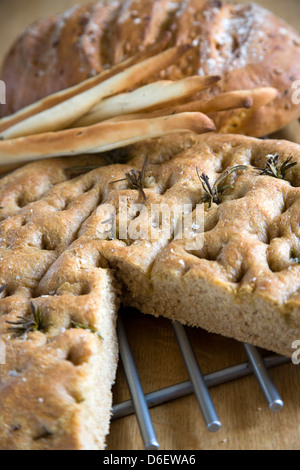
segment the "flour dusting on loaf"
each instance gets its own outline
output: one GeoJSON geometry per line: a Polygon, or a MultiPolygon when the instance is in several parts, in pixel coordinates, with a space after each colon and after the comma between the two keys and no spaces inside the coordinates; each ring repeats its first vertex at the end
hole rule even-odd
{"type": "Polygon", "coordinates": [[[1,115],[7,115],[50,94],[74,85],[135,54],[158,40],[167,31],[171,32],[170,45],[189,43],[194,47],[184,59],[151,79],[177,79],[194,75],[218,74],[223,77],[218,85],[196,97],[205,100],[219,93],[233,90],[250,89],[264,86],[277,88],[279,92],[277,99],[272,103],[255,112],[251,118],[240,125],[238,111],[225,112],[220,116],[215,116],[218,129],[224,128],[235,116],[237,120],[237,133],[258,137],[265,136],[283,127],[300,116],[299,107],[291,102],[292,84],[300,75],[300,36],[292,27],[269,11],[254,3],[241,5],[212,0],[187,0],[183,2],[173,2],[166,0],[132,0],[124,2],[102,0],[96,3],[73,8],[65,13],[41,20],[24,31],[8,53],[2,68],[1,79],[7,83],[7,105],[0,108],[1,115]]]}

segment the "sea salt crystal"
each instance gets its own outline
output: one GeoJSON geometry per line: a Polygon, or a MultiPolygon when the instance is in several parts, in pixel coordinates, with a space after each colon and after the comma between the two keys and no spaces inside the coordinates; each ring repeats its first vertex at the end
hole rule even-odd
{"type": "Polygon", "coordinates": [[[170,11],[176,10],[179,6],[179,3],[175,2],[170,2],[167,6],[167,10],[170,11]]]}
{"type": "Polygon", "coordinates": [[[207,66],[212,69],[213,68],[216,66],[216,63],[214,59],[212,58],[208,58],[207,61],[207,66]]]}
{"type": "Polygon", "coordinates": [[[18,377],[19,375],[19,374],[16,370],[12,370],[8,372],[8,375],[12,377],[18,377]]]}

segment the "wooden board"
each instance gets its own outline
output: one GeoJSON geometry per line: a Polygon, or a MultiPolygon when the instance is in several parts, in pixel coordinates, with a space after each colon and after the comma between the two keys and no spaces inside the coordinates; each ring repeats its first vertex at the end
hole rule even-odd
{"type": "MultiPolygon", "coordinates": [[[[300,400],[298,390],[300,382],[300,366],[289,364],[270,370],[270,374],[286,406],[277,414],[269,410],[264,397],[255,378],[251,376],[210,389],[211,395],[217,412],[222,423],[222,429],[213,435],[206,430],[201,413],[194,395],[151,409],[151,415],[160,445],[162,450],[259,450],[300,449],[300,400]]],[[[145,393],[189,379],[169,321],[162,319],[158,320],[132,311],[126,320],[128,335],[145,393]]],[[[242,345],[235,341],[205,332],[199,329],[189,328],[188,332],[202,371],[205,374],[245,361],[246,356],[242,345]]],[[[135,416],[131,416],[113,422],[108,440],[108,449],[114,450],[144,449],[135,416]]],[[[121,402],[129,398],[122,365],[120,365],[114,391],[115,403],[121,402]]]]}
{"type": "MultiPolygon", "coordinates": [[[[166,450],[296,450],[300,450],[300,397],[298,391],[300,384],[300,366],[290,364],[271,369],[271,375],[285,403],[283,410],[278,413],[270,412],[254,375],[211,389],[211,395],[223,426],[217,434],[210,434],[206,429],[196,399],[193,395],[169,403],[151,410],[151,414],[161,449],[166,450]]],[[[154,318],[132,312],[127,315],[126,327],[139,371],[145,393],[189,379],[170,324],[167,320],[154,318]]],[[[84,0],[51,0],[14,0],[6,1],[0,0],[1,27],[0,32],[0,63],[9,46],[24,27],[40,17],[61,11],[75,4],[90,3],[84,0]]],[[[209,334],[199,329],[189,329],[189,334],[202,370],[204,374],[247,360],[242,345],[232,340],[209,334]]],[[[107,449],[112,450],[144,449],[135,415],[112,422],[107,449]]],[[[259,3],[272,10],[290,23],[300,31],[300,0],[260,0],[259,3]]],[[[114,403],[129,399],[129,394],[121,363],[114,389],[114,403]]],[[[300,142],[299,123],[294,123],[276,136],[300,142]]],[[[240,3],[249,3],[245,0],[240,3]]]]}

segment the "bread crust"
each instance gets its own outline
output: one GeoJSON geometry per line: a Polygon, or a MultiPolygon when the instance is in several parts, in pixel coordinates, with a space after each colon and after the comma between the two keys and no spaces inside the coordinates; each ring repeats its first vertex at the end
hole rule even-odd
{"type": "MultiPolygon", "coordinates": [[[[300,247],[299,243],[300,179],[300,146],[289,142],[257,139],[243,136],[213,134],[198,136],[188,134],[149,140],[106,157],[123,159],[123,163],[106,165],[107,159],[97,156],[59,158],[32,163],[0,179],[0,286],[5,286],[0,292],[0,339],[6,343],[6,365],[0,366],[0,440],[2,449],[104,449],[109,426],[111,403],[111,389],[117,365],[117,347],[115,335],[115,321],[119,303],[138,308],[144,313],[176,320],[289,356],[293,353],[292,343],[300,338],[300,247]],[[175,228],[181,216],[170,217],[170,234],[163,238],[160,223],[149,209],[154,205],[161,210],[174,204],[205,208],[203,244],[200,248],[187,248],[185,239],[175,238],[175,228]],[[130,222],[136,219],[136,204],[145,222],[154,229],[150,237],[133,237],[132,232],[108,235],[106,224],[111,210],[115,209],[116,221],[121,221],[120,197],[125,198],[130,222]],[[212,184],[226,169],[245,164],[249,169],[232,173],[226,181],[232,188],[223,193],[220,204],[203,205],[204,191],[195,169],[208,175],[212,184]],[[17,337],[7,321],[16,322],[19,317],[30,318],[30,302],[41,309],[47,321],[45,328],[17,337]],[[256,167],[263,168],[270,155],[279,155],[280,164],[290,157],[296,164],[282,180],[258,173],[256,167]],[[132,169],[141,171],[146,155],[148,160],[144,189],[146,201],[139,190],[129,188],[124,176],[132,169]],[[86,329],[76,328],[74,322],[97,330],[103,339],[86,329]]],[[[193,234],[202,231],[193,226],[193,234]]]]}
{"type": "Polygon", "coordinates": [[[300,76],[300,37],[290,26],[267,10],[255,4],[243,5],[226,4],[216,0],[209,1],[189,0],[177,3],[160,0],[109,2],[103,0],[95,4],[75,8],[63,14],[42,20],[28,28],[18,39],[4,61],[1,78],[7,85],[7,105],[0,108],[1,115],[7,115],[52,93],[74,85],[110,66],[132,56],[160,38],[167,31],[171,31],[170,45],[192,43],[194,48],[188,56],[156,78],[175,79],[198,74],[218,74],[223,77],[218,85],[196,97],[205,100],[219,93],[233,90],[254,88],[264,86],[277,88],[280,94],[273,103],[248,115],[246,122],[239,111],[227,112],[214,116],[218,130],[260,137],[274,132],[300,116],[299,105],[293,104],[291,84],[300,76]]]}
{"type": "MultiPolygon", "coordinates": [[[[1,450],[95,450],[104,449],[109,430],[112,402],[111,386],[114,381],[118,362],[118,348],[116,336],[116,318],[119,302],[112,273],[92,242],[85,246],[85,251],[70,252],[69,260],[64,258],[63,276],[54,276],[60,286],[55,294],[36,297],[40,280],[54,262],[73,241],[80,226],[97,205],[100,196],[94,191],[85,193],[75,185],[71,193],[65,185],[68,179],[64,172],[65,166],[88,163],[87,158],[74,160],[57,159],[53,162],[39,163],[17,171],[12,175],[1,180],[1,200],[9,217],[2,215],[1,234],[1,272],[0,317],[0,336],[6,347],[5,364],[0,365],[0,446],[1,450]],[[20,317],[31,319],[31,304],[40,309],[45,319],[45,328],[18,336],[14,325],[6,323],[19,321],[20,317]],[[101,338],[94,333],[94,329],[99,332],[101,338]],[[14,197],[18,192],[19,198],[14,197]]],[[[101,166],[103,158],[93,161],[101,166]]]]}

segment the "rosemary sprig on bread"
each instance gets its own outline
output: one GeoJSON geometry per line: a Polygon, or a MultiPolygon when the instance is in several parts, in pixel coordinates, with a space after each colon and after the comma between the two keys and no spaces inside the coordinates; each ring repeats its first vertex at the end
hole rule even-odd
{"type": "Polygon", "coordinates": [[[276,154],[274,155],[269,156],[268,160],[267,160],[264,168],[256,168],[260,171],[260,175],[265,175],[280,179],[284,179],[287,173],[296,165],[297,165],[297,162],[292,162],[292,157],[287,158],[281,165],[279,162],[279,154],[276,154]]]}
{"type": "Polygon", "coordinates": [[[125,177],[125,178],[115,181],[112,182],[112,184],[115,183],[122,181],[127,181],[129,188],[134,190],[138,190],[141,194],[144,200],[148,199],[147,198],[146,195],[144,191],[145,181],[145,176],[148,159],[147,155],[144,161],[143,166],[141,171],[133,169],[128,172],[126,172],[125,177]]]}
{"type": "Polygon", "coordinates": [[[243,170],[247,170],[248,167],[244,165],[237,165],[233,167],[226,170],[215,182],[213,186],[211,186],[208,176],[204,173],[200,174],[199,168],[196,168],[197,174],[201,182],[204,193],[202,197],[202,202],[208,202],[208,208],[212,208],[211,207],[213,203],[217,204],[217,205],[221,203],[221,197],[224,192],[229,189],[233,189],[235,187],[231,184],[223,184],[226,178],[231,174],[237,171],[243,170]]]}
{"type": "Polygon", "coordinates": [[[12,325],[7,331],[11,331],[17,335],[22,335],[26,333],[37,331],[42,331],[49,327],[50,325],[47,319],[45,314],[40,307],[36,307],[33,302],[30,302],[31,313],[30,317],[26,317],[18,316],[18,321],[14,322],[6,321],[7,324],[12,325]]]}
{"type": "Polygon", "coordinates": [[[71,321],[71,326],[76,329],[82,329],[90,332],[94,334],[100,338],[100,339],[104,339],[103,338],[97,329],[91,326],[80,323],[79,322],[71,321]]]}

